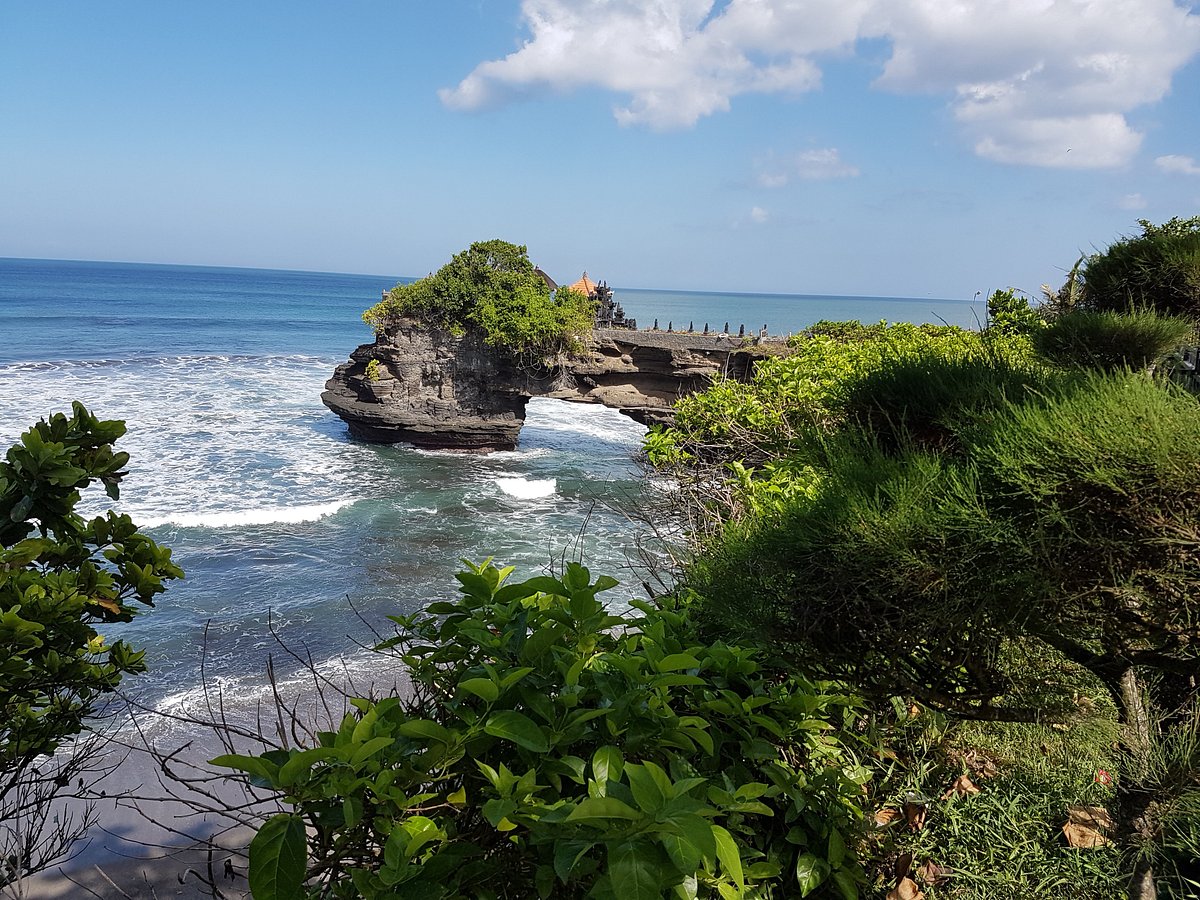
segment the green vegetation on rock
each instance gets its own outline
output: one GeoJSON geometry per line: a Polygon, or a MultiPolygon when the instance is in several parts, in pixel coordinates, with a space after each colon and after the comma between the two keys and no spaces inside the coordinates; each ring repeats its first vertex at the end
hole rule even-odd
{"type": "Polygon", "coordinates": [[[586,296],[564,287],[552,293],[529,259],[525,247],[498,240],[474,243],[435,273],[412,283],[395,286],[382,301],[363,313],[363,320],[379,333],[398,317],[414,320],[428,327],[460,334],[470,330],[478,332],[486,343],[521,354],[550,355],[576,349],[592,330],[595,307],[586,296]]]}

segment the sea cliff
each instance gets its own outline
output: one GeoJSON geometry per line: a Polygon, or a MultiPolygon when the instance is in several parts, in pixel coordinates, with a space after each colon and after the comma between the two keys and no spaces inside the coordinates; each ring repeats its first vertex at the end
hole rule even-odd
{"type": "Polygon", "coordinates": [[[426,327],[412,319],[397,319],[376,335],[375,341],[356,348],[327,383],[322,402],[346,422],[352,434],[364,441],[411,444],[418,447],[483,451],[515,448],[530,397],[542,397],[606,405],[648,425],[672,420],[672,404],[680,397],[701,389],[719,374],[743,380],[748,376],[755,355],[744,351],[743,340],[726,336],[606,329],[593,330],[577,353],[550,358],[521,357],[487,343],[473,330],[458,333],[426,327]]]}

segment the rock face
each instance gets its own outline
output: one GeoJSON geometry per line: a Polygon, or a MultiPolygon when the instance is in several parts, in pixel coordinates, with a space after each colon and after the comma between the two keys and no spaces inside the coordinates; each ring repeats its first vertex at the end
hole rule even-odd
{"type": "Polygon", "coordinates": [[[373,342],[358,347],[327,383],[321,400],[347,423],[352,434],[369,442],[408,443],[418,447],[483,451],[515,448],[529,397],[542,397],[603,404],[646,424],[671,421],[674,400],[703,388],[716,373],[745,379],[753,357],[737,351],[743,343],[736,338],[597,329],[586,351],[553,361],[522,361],[487,345],[475,334],[457,335],[401,319],[373,342]]]}

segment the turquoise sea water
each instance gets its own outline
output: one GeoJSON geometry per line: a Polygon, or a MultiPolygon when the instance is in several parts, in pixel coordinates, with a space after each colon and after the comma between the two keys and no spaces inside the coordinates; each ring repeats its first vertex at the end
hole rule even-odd
{"type": "MultiPolygon", "coordinates": [[[[318,400],[324,381],[356,345],[371,338],[358,316],[396,277],[127,264],[0,259],[0,450],[34,421],[79,399],[101,417],[126,419],[130,431],[120,444],[133,456],[119,507],[174,551],[188,578],[172,585],[157,607],[122,629],[127,637],[147,648],[151,672],[136,684],[147,703],[171,710],[195,697],[201,663],[232,699],[253,700],[262,690],[266,654],[279,652],[270,630],[320,664],[357,666],[383,617],[452,591],[459,559],[496,558],[530,574],[581,545],[586,563],[623,581],[610,595],[617,604],[638,593],[641,574],[630,565],[645,531],[619,511],[637,503],[645,487],[635,459],[643,428],[609,409],[534,399],[516,452],[479,455],[436,453],[358,443],[318,400]]],[[[617,289],[617,297],[642,326],[741,323],[785,334],[825,317],[975,323],[979,304],[952,301],[680,293],[617,289]]]]}

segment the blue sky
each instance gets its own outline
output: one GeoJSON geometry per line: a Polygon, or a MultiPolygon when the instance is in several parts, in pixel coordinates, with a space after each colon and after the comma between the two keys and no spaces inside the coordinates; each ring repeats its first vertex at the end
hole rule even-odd
{"type": "Polygon", "coordinates": [[[1077,256],[1136,230],[1136,220],[1200,214],[1200,12],[1169,0],[493,0],[201,3],[0,0],[0,256],[97,259],[423,275],[474,240],[500,237],[528,245],[533,259],[562,281],[587,272],[623,287],[963,298],[1009,285],[1035,293],[1043,282],[1059,283],[1077,256]]]}

